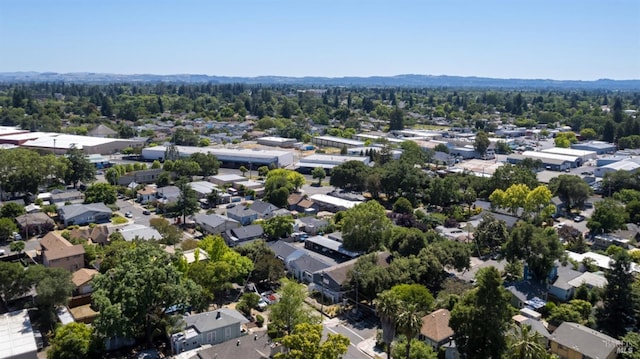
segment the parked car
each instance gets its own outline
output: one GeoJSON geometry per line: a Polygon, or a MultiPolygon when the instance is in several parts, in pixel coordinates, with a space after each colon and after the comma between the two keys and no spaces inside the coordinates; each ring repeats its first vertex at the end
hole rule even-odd
{"type": "Polygon", "coordinates": [[[125,213],[125,217],[127,218],[131,218],[133,217],[132,212],[128,211],[125,213]]]}
{"type": "Polygon", "coordinates": [[[142,211],[143,215],[150,215],[151,213],[150,211],[145,209],[145,210],[142,211]]]}
{"type": "Polygon", "coordinates": [[[574,222],[581,222],[585,220],[585,217],[581,215],[577,215],[579,216],[574,217],[574,222]]]}
{"type": "Polygon", "coordinates": [[[0,256],[4,256],[6,253],[5,249],[0,249],[0,256]]]}

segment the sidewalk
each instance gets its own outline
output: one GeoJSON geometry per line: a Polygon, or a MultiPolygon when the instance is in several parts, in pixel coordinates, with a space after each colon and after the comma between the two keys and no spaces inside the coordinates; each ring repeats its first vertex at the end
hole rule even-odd
{"type": "Polygon", "coordinates": [[[376,342],[376,338],[375,336],[364,340],[357,344],[357,348],[362,352],[374,359],[387,359],[387,354],[380,350],[375,348],[376,342]]]}

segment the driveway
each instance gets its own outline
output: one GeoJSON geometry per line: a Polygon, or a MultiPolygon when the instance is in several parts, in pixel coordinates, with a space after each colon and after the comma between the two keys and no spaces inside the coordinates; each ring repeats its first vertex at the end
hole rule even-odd
{"type": "Polygon", "coordinates": [[[134,224],[139,224],[149,226],[149,220],[152,218],[157,218],[159,217],[153,214],[149,215],[143,215],[144,208],[138,203],[132,200],[122,200],[118,199],[115,204],[120,208],[119,212],[123,215],[127,212],[131,212],[133,217],[128,219],[133,220],[134,224]]]}

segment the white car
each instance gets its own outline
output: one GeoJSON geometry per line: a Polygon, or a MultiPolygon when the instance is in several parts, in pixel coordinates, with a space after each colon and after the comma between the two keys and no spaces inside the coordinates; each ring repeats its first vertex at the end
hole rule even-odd
{"type": "Polygon", "coordinates": [[[4,256],[6,253],[5,249],[0,249],[0,256],[4,256]]]}

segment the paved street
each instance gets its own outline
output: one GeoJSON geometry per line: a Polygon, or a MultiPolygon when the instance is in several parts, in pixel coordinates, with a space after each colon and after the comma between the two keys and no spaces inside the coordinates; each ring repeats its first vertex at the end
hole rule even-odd
{"type": "Polygon", "coordinates": [[[358,348],[358,344],[376,335],[376,328],[372,326],[368,325],[367,326],[353,325],[345,321],[342,321],[336,317],[332,319],[327,319],[323,321],[323,334],[331,333],[344,335],[350,339],[351,343],[347,353],[344,357],[346,359],[367,359],[371,357],[364,353],[358,348]]]}
{"type": "Polygon", "coordinates": [[[142,213],[144,209],[141,205],[137,203],[132,200],[126,200],[128,201],[118,199],[115,204],[120,208],[119,212],[124,216],[126,212],[130,211],[133,214],[131,219],[135,222],[133,223],[149,226],[149,220],[158,216],[152,215],[145,215],[142,213]]]}

